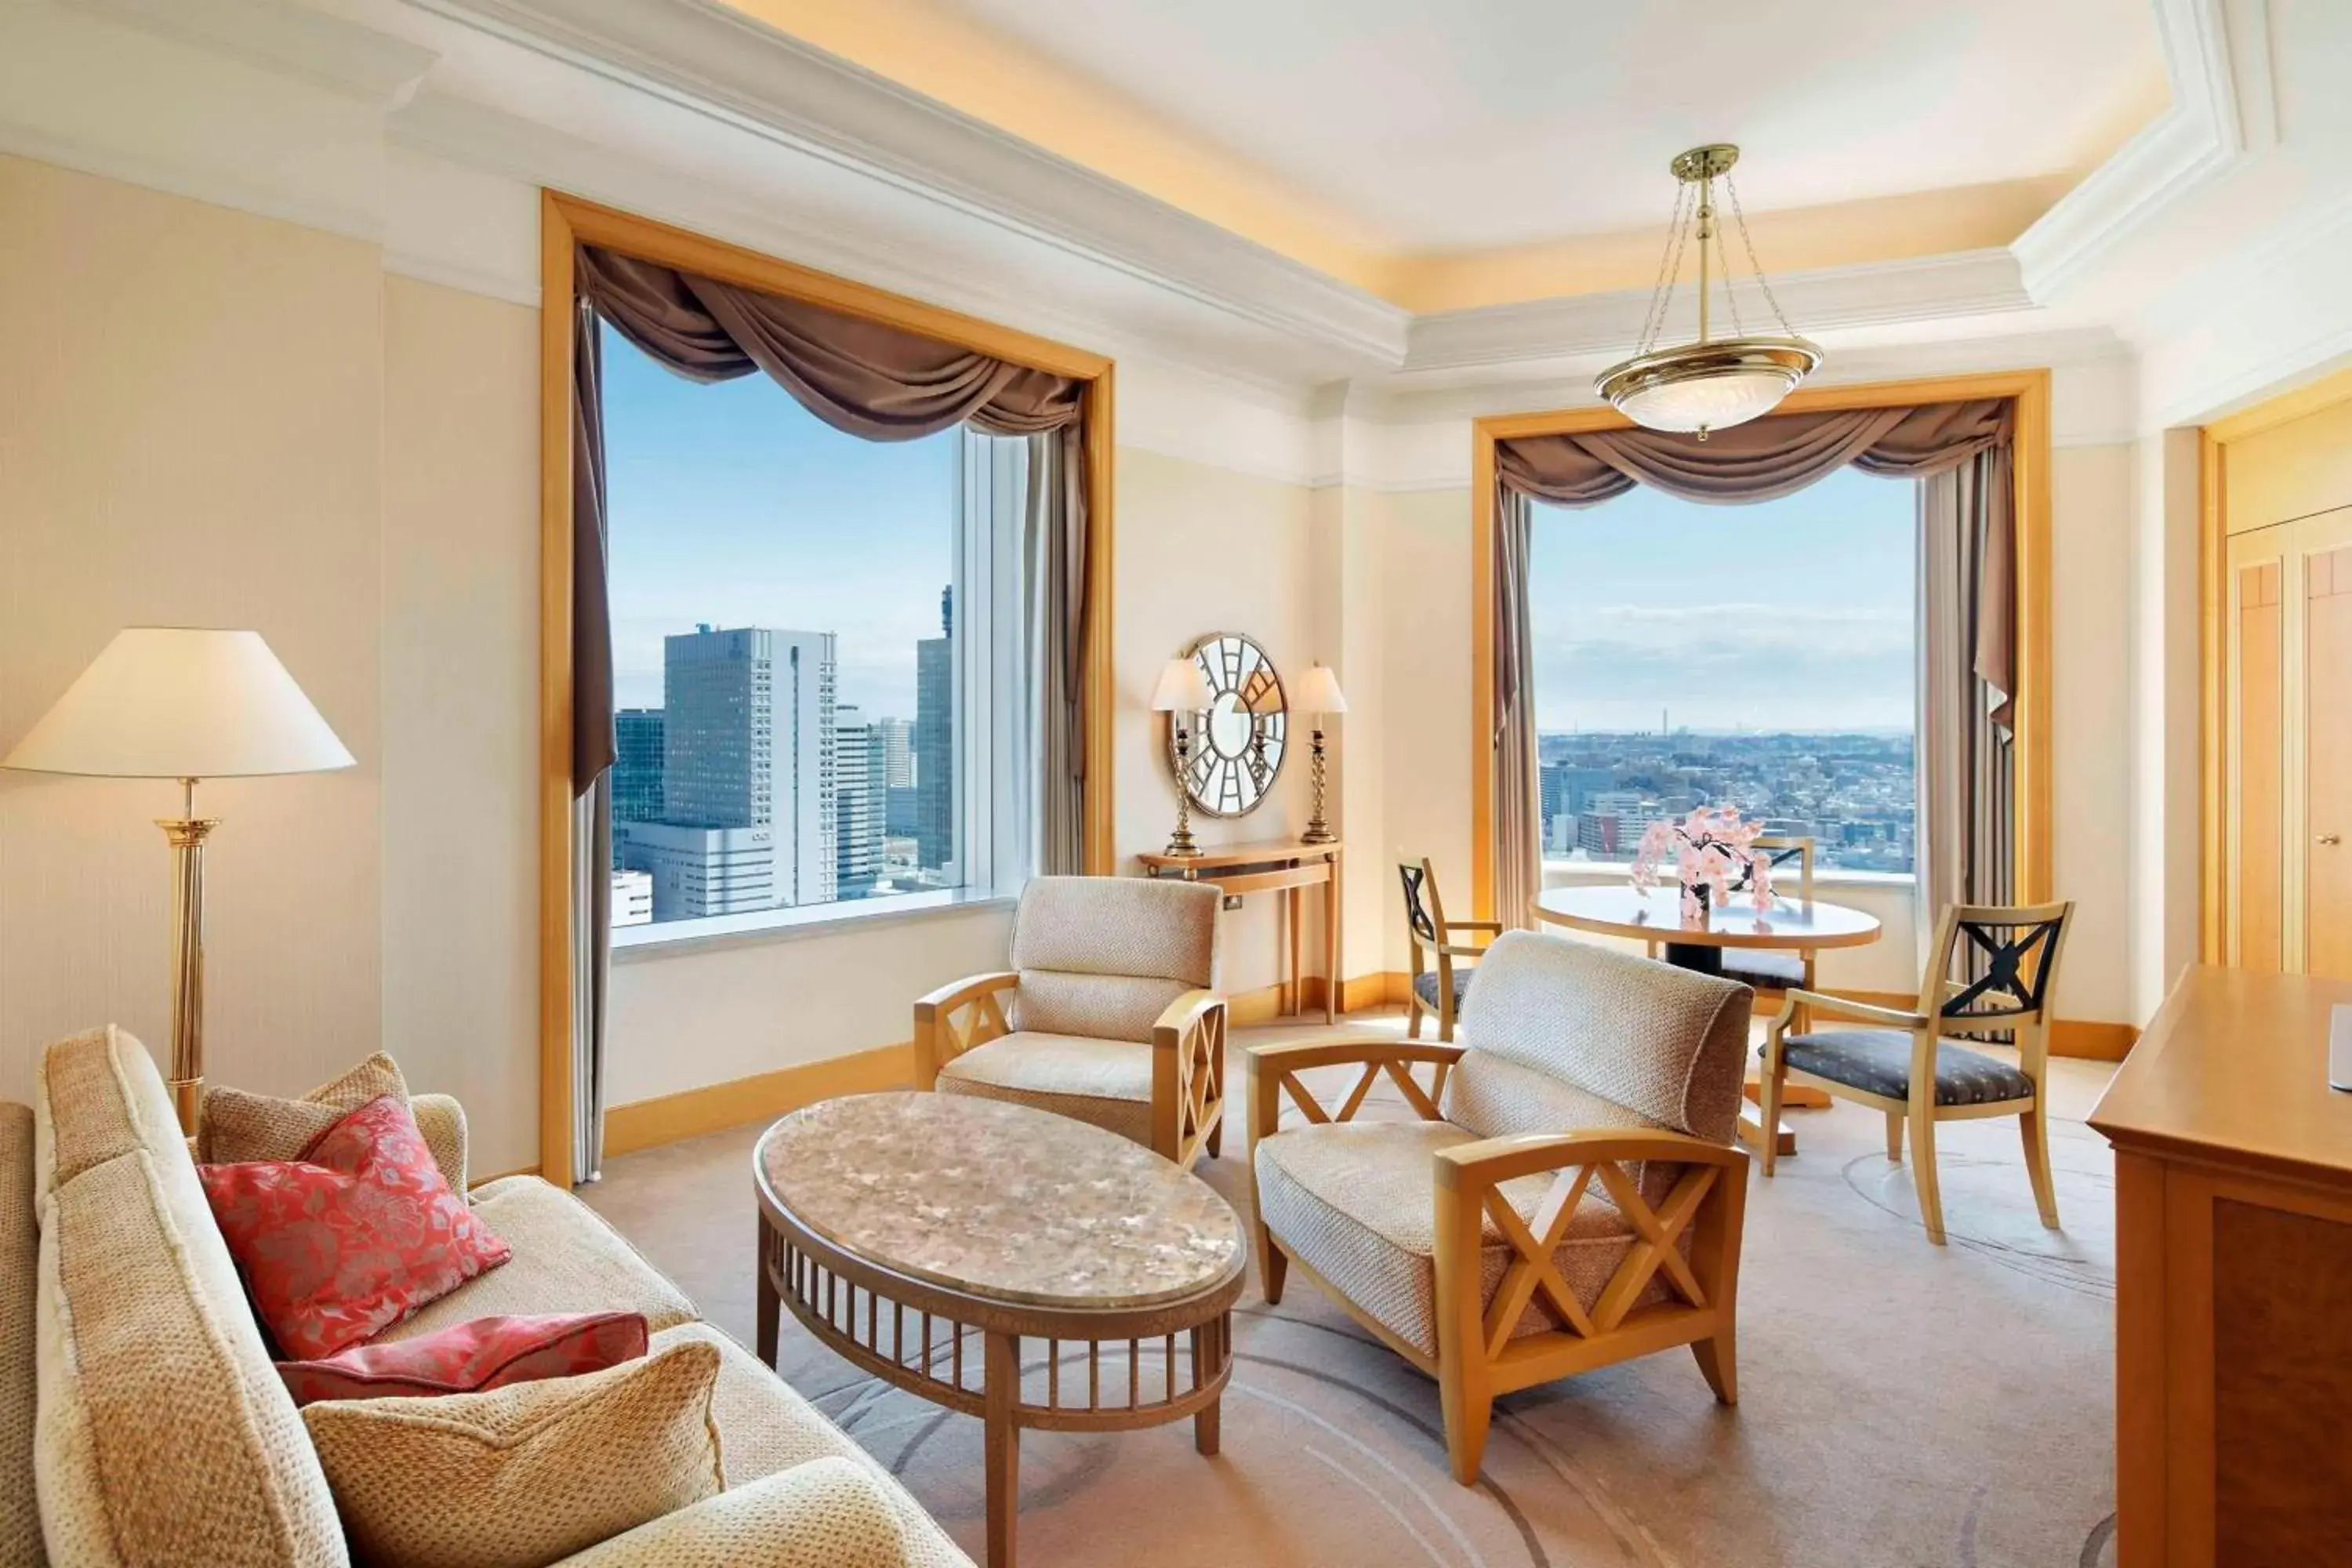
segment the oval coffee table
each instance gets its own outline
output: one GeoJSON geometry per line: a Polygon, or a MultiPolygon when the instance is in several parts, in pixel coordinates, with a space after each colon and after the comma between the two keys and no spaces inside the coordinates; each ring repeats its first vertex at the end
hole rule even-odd
{"type": "Polygon", "coordinates": [[[971,1096],[893,1091],[826,1100],[784,1117],[763,1134],[752,1159],[759,1205],[758,1353],[773,1366],[783,1305],[828,1347],[867,1372],[932,1402],[984,1419],[989,1568],[1013,1564],[1020,1427],[1120,1431],[1193,1417],[1198,1451],[1216,1453],[1220,1401],[1231,1367],[1230,1310],[1244,1284],[1242,1224],[1229,1205],[1199,1179],[1142,1147],[1105,1131],[1043,1110],[971,1096]],[[1024,1368],[1023,1340],[1043,1342],[1024,1368]]]}

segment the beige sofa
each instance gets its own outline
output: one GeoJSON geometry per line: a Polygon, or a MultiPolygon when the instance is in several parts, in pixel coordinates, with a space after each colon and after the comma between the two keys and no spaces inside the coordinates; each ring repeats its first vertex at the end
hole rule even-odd
{"type": "MultiPolygon", "coordinates": [[[[29,1564],[343,1565],[351,1561],[330,1491],[300,1417],[274,1370],[149,1052],[131,1037],[110,1028],[58,1043],[46,1054],[35,1110],[0,1104],[0,1568],[29,1564]]],[[[844,1563],[970,1568],[970,1562],[893,1479],[750,1352],[703,1321],[678,1290],[573,1196],[534,1177],[510,1177],[473,1191],[473,1205],[513,1252],[513,1258],[386,1332],[401,1339],[486,1314],[632,1310],[646,1316],[656,1349],[689,1337],[713,1342],[723,1359],[714,1403],[726,1492],[591,1547],[570,1563],[831,1568],[844,1563]]],[[[444,1168],[463,1169],[464,1121],[454,1100],[419,1097],[417,1117],[444,1168]]]]}

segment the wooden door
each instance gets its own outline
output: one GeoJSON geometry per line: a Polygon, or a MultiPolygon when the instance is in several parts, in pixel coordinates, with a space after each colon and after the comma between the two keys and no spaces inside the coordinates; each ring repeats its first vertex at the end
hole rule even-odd
{"type": "Polygon", "coordinates": [[[2303,902],[2305,968],[2310,973],[2352,979],[2352,513],[2337,513],[2294,525],[2307,535],[2302,545],[2305,599],[2302,667],[2304,746],[2303,902]]]}
{"type": "Polygon", "coordinates": [[[2276,526],[2231,540],[2230,614],[2232,810],[2229,837],[2231,963],[2275,973],[2284,965],[2285,866],[2282,845],[2284,818],[2284,559],[2287,528],[2276,526]]]}

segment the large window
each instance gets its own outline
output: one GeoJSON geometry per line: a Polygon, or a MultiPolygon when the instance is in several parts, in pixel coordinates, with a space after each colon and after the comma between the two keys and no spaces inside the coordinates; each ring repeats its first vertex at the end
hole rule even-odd
{"type": "Polygon", "coordinates": [[[1909,874],[1914,868],[1916,485],[1843,469],[1792,497],[1751,505],[1702,506],[1643,487],[1591,510],[1536,507],[1532,537],[1530,605],[1545,861],[1629,861],[1647,824],[1705,804],[1732,804],[1775,832],[1814,837],[1819,868],[1909,874]]]}
{"type": "Polygon", "coordinates": [[[1027,855],[1018,758],[1025,737],[1022,666],[990,650],[1020,645],[1019,530],[1026,444],[958,429],[909,442],[877,443],[832,430],[763,374],[705,386],[669,374],[608,326],[602,334],[618,760],[612,775],[615,942],[621,945],[875,910],[877,898],[921,903],[1017,881],[1027,855]]]}

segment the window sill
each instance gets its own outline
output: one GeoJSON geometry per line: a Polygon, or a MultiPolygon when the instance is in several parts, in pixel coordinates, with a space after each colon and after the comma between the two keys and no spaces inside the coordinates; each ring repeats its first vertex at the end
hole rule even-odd
{"type": "Polygon", "coordinates": [[[615,964],[628,964],[728,949],[840,935],[989,910],[1012,908],[1015,900],[1013,894],[966,889],[939,890],[749,914],[623,927],[613,931],[613,960],[615,964]]]}
{"type": "MultiPolygon", "coordinates": [[[[1559,885],[1576,881],[1595,882],[1624,880],[1629,873],[1629,864],[1622,862],[1547,860],[1541,865],[1546,885],[1559,885]]],[[[1813,879],[1816,888],[1845,886],[1912,889],[1917,881],[1914,874],[1847,868],[1818,868],[1813,879]]]]}

